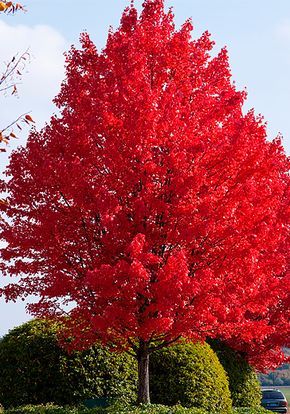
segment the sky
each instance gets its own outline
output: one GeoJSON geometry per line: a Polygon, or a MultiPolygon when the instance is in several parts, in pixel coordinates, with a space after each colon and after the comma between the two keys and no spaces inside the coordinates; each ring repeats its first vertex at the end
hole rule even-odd
{"type": "MultiPolygon", "coordinates": [[[[255,108],[255,113],[263,115],[268,126],[268,138],[272,139],[280,132],[283,136],[283,141],[286,152],[290,153],[290,0],[212,0],[165,0],[166,7],[173,7],[177,28],[187,19],[191,17],[194,27],[193,38],[198,38],[206,29],[212,34],[212,38],[216,43],[213,54],[226,45],[228,49],[233,80],[239,89],[247,89],[248,97],[244,110],[255,108]]],[[[61,82],[64,78],[64,52],[68,50],[72,44],[78,45],[79,33],[87,31],[100,50],[105,44],[109,27],[117,28],[123,10],[131,0],[23,0],[27,13],[20,12],[13,16],[0,15],[0,72],[11,58],[28,50],[30,57],[23,69],[17,97],[0,96],[0,129],[9,124],[21,114],[30,111],[38,130],[48,121],[51,115],[55,111],[52,100],[59,90],[61,82]]],[[[0,297],[0,336],[30,318],[25,311],[25,302],[7,303],[0,297]]],[[[4,171],[10,152],[19,145],[25,145],[29,128],[25,128],[9,146],[6,154],[1,153],[0,172],[4,171]]],[[[142,1],[135,0],[136,7],[141,10],[142,1]]]]}

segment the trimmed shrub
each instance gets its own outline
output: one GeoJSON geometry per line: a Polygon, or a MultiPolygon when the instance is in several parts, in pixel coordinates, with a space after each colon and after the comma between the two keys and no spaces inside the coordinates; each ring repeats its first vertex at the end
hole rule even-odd
{"type": "Polygon", "coordinates": [[[209,343],[216,353],[228,376],[229,380],[229,386],[234,407],[260,407],[261,403],[261,387],[256,373],[246,360],[240,356],[237,352],[232,349],[219,340],[211,340],[209,343]]]}
{"type": "Polygon", "coordinates": [[[223,368],[215,354],[208,344],[192,343],[187,343],[184,342],[158,351],[150,355],[150,370],[151,398],[153,403],[172,405],[179,403],[183,406],[188,407],[201,407],[209,412],[214,412],[226,414],[231,412],[231,401],[227,377],[223,368]]]}
{"type": "Polygon", "coordinates": [[[128,402],[135,402],[137,383],[137,370],[135,360],[127,354],[119,354],[111,352],[107,349],[97,345],[84,352],[76,352],[69,354],[58,345],[56,334],[58,325],[53,325],[46,321],[33,320],[18,327],[9,332],[0,342],[0,365],[1,369],[0,382],[0,400],[5,408],[27,404],[38,404],[50,402],[58,404],[75,404],[87,398],[100,398],[104,397],[109,399],[122,398],[128,402]]]}

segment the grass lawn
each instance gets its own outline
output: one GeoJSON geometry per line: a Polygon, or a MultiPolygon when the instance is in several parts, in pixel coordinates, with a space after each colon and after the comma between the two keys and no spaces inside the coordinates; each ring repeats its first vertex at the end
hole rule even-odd
{"type": "Polygon", "coordinates": [[[277,386],[277,388],[279,388],[284,394],[288,402],[288,413],[290,413],[290,386],[277,386]]]}
{"type": "Polygon", "coordinates": [[[290,386],[275,386],[278,388],[283,392],[288,402],[288,405],[290,405],[290,386]]]}

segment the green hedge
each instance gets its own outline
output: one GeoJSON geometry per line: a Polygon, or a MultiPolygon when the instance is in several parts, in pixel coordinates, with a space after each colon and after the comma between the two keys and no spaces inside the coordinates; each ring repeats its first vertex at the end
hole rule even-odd
{"type": "MultiPolygon", "coordinates": [[[[135,407],[126,407],[122,405],[116,405],[105,409],[99,408],[100,409],[71,408],[61,407],[50,405],[46,405],[28,406],[16,408],[5,411],[5,414],[211,414],[211,412],[196,408],[184,408],[180,406],[168,407],[160,405],[152,405],[147,406],[135,407]]],[[[233,414],[269,414],[270,412],[262,408],[239,408],[233,410],[233,414]]],[[[224,414],[222,411],[218,414],[224,414]]]]}
{"type": "Polygon", "coordinates": [[[57,326],[44,321],[34,320],[10,331],[0,342],[0,365],[1,369],[0,382],[0,401],[5,408],[29,404],[41,404],[49,402],[61,405],[67,404],[74,405],[88,398],[94,397],[98,398],[105,397],[113,399],[122,398],[130,403],[135,402],[137,383],[137,370],[135,360],[127,354],[121,354],[113,353],[100,346],[95,346],[87,351],[69,354],[59,347],[56,336],[57,326]]]}
{"type": "Polygon", "coordinates": [[[267,414],[271,413],[274,414],[272,412],[265,409],[261,407],[247,407],[249,408],[243,407],[237,407],[239,408],[235,408],[233,411],[234,414],[267,414]]]}
{"type": "Polygon", "coordinates": [[[186,407],[201,407],[209,411],[226,414],[231,412],[232,405],[230,395],[227,378],[224,370],[215,354],[208,344],[194,344],[184,342],[161,350],[150,355],[150,387],[151,399],[153,403],[169,405],[174,405],[178,403],[186,407]]]}
{"type": "Polygon", "coordinates": [[[206,414],[206,411],[196,408],[184,408],[180,406],[173,407],[169,407],[158,405],[151,405],[136,407],[129,407],[117,404],[112,406],[108,408],[96,408],[92,409],[78,408],[65,408],[49,405],[45,406],[41,405],[35,406],[27,406],[8,410],[3,414],[206,414]]]}
{"type": "Polygon", "coordinates": [[[234,407],[260,407],[261,403],[261,387],[256,373],[246,360],[242,358],[239,354],[219,340],[211,340],[209,342],[212,348],[216,353],[228,376],[229,380],[229,386],[234,407]]]}

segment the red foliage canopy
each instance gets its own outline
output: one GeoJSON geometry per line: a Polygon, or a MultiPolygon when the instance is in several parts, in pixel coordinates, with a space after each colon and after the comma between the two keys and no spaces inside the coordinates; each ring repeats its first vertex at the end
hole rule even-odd
{"type": "Polygon", "coordinates": [[[146,0],[140,17],[133,5],[125,10],[118,31],[110,32],[105,49],[99,54],[86,33],[81,36],[82,50],[72,48],[67,57],[67,76],[55,101],[61,112],[40,132],[32,132],[26,146],[13,153],[8,171],[10,179],[4,189],[8,192],[6,211],[8,219],[2,226],[2,236],[8,245],[2,249],[3,269],[11,275],[19,277],[19,282],[5,288],[7,299],[33,294],[40,295],[39,303],[28,306],[31,312],[40,317],[72,317],[65,320],[74,339],[73,346],[88,346],[98,338],[138,349],[139,340],[145,342],[153,349],[183,336],[195,339],[219,337],[232,342],[237,348],[246,349],[253,359],[262,351],[286,344],[286,337],[279,334],[277,328],[289,333],[289,276],[286,271],[289,222],[289,188],[288,163],[279,139],[268,143],[263,119],[254,115],[253,110],[243,115],[242,108],[246,93],[237,91],[231,80],[226,49],[212,59],[209,53],[213,45],[207,32],[197,40],[191,40],[192,25],[189,20],[177,31],[174,26],[172,12],[165,13],[162,0],[146,0]]]}

